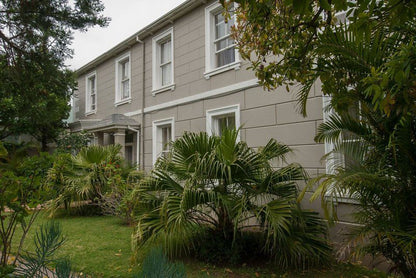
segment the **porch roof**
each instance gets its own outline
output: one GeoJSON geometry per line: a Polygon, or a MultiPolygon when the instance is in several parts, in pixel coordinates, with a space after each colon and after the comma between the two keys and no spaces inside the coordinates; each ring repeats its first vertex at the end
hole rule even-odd
{"type": "Polygon", "coordinates": [[[137,128],[141,125],[136,120],[131,117],[120,114],[113,114],[108,117],[104,119],[100,120],[101,119],[93,120],[80,120],[76,122],[70,124],[71,131],[75,132],[85,130],[90,132],[109,131],[118,129],[137,128]]]}

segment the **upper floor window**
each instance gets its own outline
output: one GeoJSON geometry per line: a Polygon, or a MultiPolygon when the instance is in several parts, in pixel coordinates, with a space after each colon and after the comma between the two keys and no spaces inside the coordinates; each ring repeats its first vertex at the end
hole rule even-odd
{"type": "Polygon", "coordinates": [[[173,117],[168,119],[155,121],[153,123],[153,163],[155,163],[158,158],[162,156],[166,156],[170,150],[170,142],[174,140],[174,121],[173,117]]]}
{"type": "Polygon", "coordinates": [[[116,105],[125,103],[130,101],[131,97],[131,73],[130,56],[130,52],[116,59],[116,105]]]}
{"type": "Polygon", "coordinates": [[[210,110],[206,112],[207,123],[206,127],[208,135],[216,135],[221,136],[224,129],[229,129],[238,128],[240,124],[240,115],[239,104],[210,110]]]}
{"type": "Polygon", "coordinates": [[[96,72],[92,72],[86,76],[86,93],[85,108],[85,112],[86,114],[95,112],[97,107],[96,103],[97,99],[97,83],[96,72]]]}
{"type": "Polygon", "coordinates": [[[206,34],[206,68],[205,77],[208,78],[213,75],[230,69],[239,69],[240,65],[238,54],[238,52],[235,46],[235,42],[231,36],[231,28],[235,23],[235,15],[233,11],[234,7],[232,4],[229,11],[231,17],[227,18],[223,15],[224,10],[220,3],[215,3],[205,8],[206,34]]]}
{"type": "Polygon", "coordinates": [[[157,92],[160,92],[167,90],[173,90],[175,85],[174,84],[173,56],[173,28],[171,28],[153,38],[152,44],[153,62],[152,64],[153,68],[152,75],[153,73],[153,88],[152,92],[154,96],[157,92]]]}

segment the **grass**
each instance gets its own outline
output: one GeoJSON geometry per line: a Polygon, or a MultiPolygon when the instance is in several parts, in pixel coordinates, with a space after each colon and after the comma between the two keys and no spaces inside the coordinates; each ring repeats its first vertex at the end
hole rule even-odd
{"type": "MultiPolygon", "coordinates": [[[[131,270],[130,266],[131,248],[131,235],[133,228],[122,224],[120,220],[116,217],[100,216],[78,217],[67,216],[54,219],[61,224],[66,241],[57,253],[57,257],[65,257],[70,259],[73,266],[76,271],[94,275],[94,277],[128,277],[131,270]]],[[[33,236],[37,228],[43,223],[49,220],[41,213],[31,229],[24,246],[24,250],[33,250],[33,236]]],[[[19,239],[17,234],[15,240],[19,239]]]]}
{"type": "Polygon", "coordinates": [[[384,278],[391,277],[379,271],[369,270],[362,266],[351,264],[338,264],[329,269],[316,270],[312,270],[305,272],[282,272],[271,265],[266,265],[255,267],[244,266],[236,267],[216,267],[197,262],[186,262],[188,278],[205,277],[238,278],[236,277],[246,278],[256,277],[296,278],[384,278]]]}
{"type": "MultiPolygon", "coordinates": [[[[67,216],[54,219],[61,224],[66,240],[62,248],[58,251],[57,256],[65,257],[70,259],[76,271],[92,275],[92,277],[131,277],[132,268],[130,264],[131,250],[131,235],[133,228],[122,224],[118,218],[114,217],[95,216],[83,217],[71,217],[67,216]]],[[[284,277],[288,278],[303,277],[311,278],[314,277],[326,278],[339,277],[347,278],[360,277],[375,278],[389,277],[383,273],[376,271],[371,271],[361,266],[349,264],[338,264],[330,269],[309,271],[304,273],[283,273],[271,265],[264,265],[253,267],[243,265],[235,267],[218,267],[191,260],[185,261],[188,277],[244,277],[284,277]]],[[[24,247],[27,250],[33,250],[33,236],[37,228],[48,220],[44,214],[40,214],[31,230],[24,247]]],[[[16,234],[15,241],[15,248],[20,234],[16,234]]]]}

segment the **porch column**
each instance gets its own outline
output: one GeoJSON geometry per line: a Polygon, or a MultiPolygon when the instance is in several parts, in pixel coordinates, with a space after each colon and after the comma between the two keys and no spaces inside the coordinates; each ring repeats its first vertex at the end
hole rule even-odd
{"type": "Polygon", "coordinates": [[[139,135],[138,136],[138,132],[135,132],[134,136],[133,134],[133,162],[137,164],[138,164],[138,141],[137,139],[139,135]]]}
{"type": "Polygon", "coordinates": [[[114,144],[120,144],[122,147],[120,153],[121,156],[124,157],[125,157],[125,130],[123,129],[118,129],[114,134],[114,144]]]}
{"type": "Polygon", "coordinates": [[[97,144],[102,146],[104,142],[103,132],[95,132],[94,135],[97,139],[97,144]]]}
{"type": "Polygon", "coordinates": [[[102,143],[106,146],[111,144],[111,137],[110,139],[111,135],[108,133],[104,133],[104,143],[102,143]]]}

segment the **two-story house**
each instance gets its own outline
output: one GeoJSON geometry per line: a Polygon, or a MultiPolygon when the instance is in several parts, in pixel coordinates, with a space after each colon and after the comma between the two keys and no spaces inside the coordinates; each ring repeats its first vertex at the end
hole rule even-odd
{"type": "Polygon", "coordinates": [[[308,117],[304,118],[297,112],[295,94],[286,92],[286,87],[272,92],[265,92],[258,84],[253,72],[247,69],[248,63],[241,59],[230,34],[230,29],[235,19],[225,20],[222,14],[223,8],[218,2],[195,0],[188,0],[182,4],[87,64],[77,70],[79,91],[74,105],[76,112],[70,125],[72,131],[87,130],[95,135],[95,143],[105,145],[117,143],[123,145],[122,152],[127,160],[138,164],[142,169],[150,170],[158,157],[168,151],[168,142],[181,136],[185,131],[214,133],[218,134],[224,126],[241,127],[240,140],[246,141],[250,147],[264,146],[271,137],[290,146],[294,151],[291,159],[301,164],[312,177],[327,171],[325,162],[320,159],[331,147],[315,143],[314,138],[318,126],[324,119],[323,107],[324,103],[319,83],[315,85],[310,95],[307,106],[308,117]]]}
{"type": "MultiPolygon", "coordinates": [[[[297,103],[294,92],[289,93],[283,87],[273,92],[264,91],[258,84],[253,72],[247,69],[248,63],[241,59],[230,34],[230,28],[234,23],[234,19],[224,20],[222,7],[217,1],[189,0],[179,6],[77,70],[79,89],[74,103],[75,113],[70,127],[73,132],[84,130],[94,133],[96,144],[106,145],[117,143],[123,146],[122,152],[127,160],[138,164],[142,169],[149,171],[158,157],[168,151],[169,142],[179,137],[186,131],[196,132],[205,131],[210,134],[219,134],[223,127],[240,127],[240,140],[246,141],[250,147],[264,146],[271,137],[290,146],[294,151],[289,161],[295,161],[301,164],[312,177],[331,170],[322,158],[332,147],[328,144],[317,144],[314,139],[318,126],[327,115],[323,108],[327,100],[322,95],[320,84],[315,84],[310,94],[307,105],[307,118],[300,115],[296,110],[297,103]]],[[[351,219],[348,215],[352,208],[351,200],[341,199],[337,207],[339,219],[342,219],[332,232],[336,235],[340,229],[350,226],[351,219]]],[[[310,204],[306,201],[305,206],[320,210],[320,201],[310,204]]],[[[305,200],[311,195],[306,193],[305,200]]]]}

